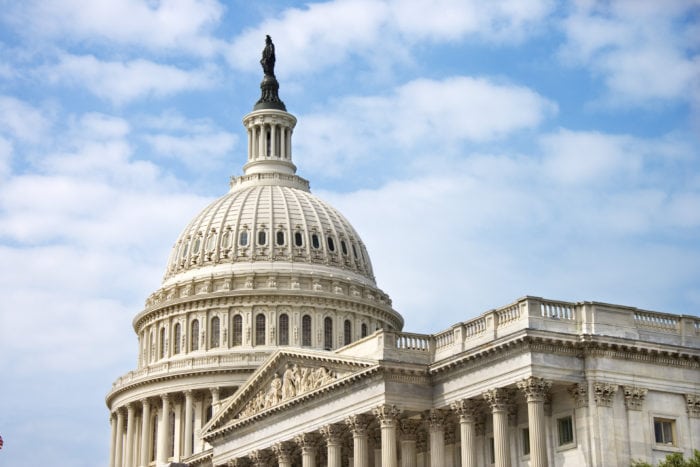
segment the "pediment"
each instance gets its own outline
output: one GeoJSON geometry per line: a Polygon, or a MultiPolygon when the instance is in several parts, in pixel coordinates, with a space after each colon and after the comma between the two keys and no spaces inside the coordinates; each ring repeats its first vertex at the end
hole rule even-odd
{"type": "Polygon", "coordinates": [[[298,403],[318,392],[322,392],[365,373],[370,369],[378,367],[378,362],[370,359],[362,359],[337,355],[326,351],[302,349],[279,350],[270,356],[235,394],[223,402],[220,410],[203,429],[205,440],[209,438],[226,427],[246,421],[251,421],[282,409],[287,405],[298,403]]]}

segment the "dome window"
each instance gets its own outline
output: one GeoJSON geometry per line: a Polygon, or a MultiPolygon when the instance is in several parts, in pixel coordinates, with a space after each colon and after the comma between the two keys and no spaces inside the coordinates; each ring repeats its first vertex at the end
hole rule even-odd
{"type": "Polygon", "coordinates": [[[242,345],[242,329],[243,331],[242,322],[242,317],[240,314],[236,314],[233,318],[233,346],[238,346],[242,345]]]}
{"type": "Polygon", "coordinates": [[[199,349],[199,321],[195,319],[191,322],[190,343],[190,350],[195,351],[199,349]]]}
{"type": "Polygon", "coordinates": [[[326,317],[324,320],[324,350],[331,350],[333,346],[333,323],[332,318],[326,317]]]}
{"type": "Polygon", "coordinates": [[[289,317],[285,312],[279,316],[279,345],[289,345],[289,317]]]}
{"type": "Polygon", "coordinates": [[[357,250],[355,244],[352,244],[352,249],[355,260],[359,260],[357,250]]]}
{"type": "Polygon", "coordinates": [[[198,255],[200,251],[201,245],[201,237],[198,235],[195,239],[193,243],[193,253],[194,255],[198,255]]]}
{"type": "Polygon", "coordinates": [[[279,246],[284,246],[285,242],[285,238],[284,231],[280,230],[276,232],[276,244],[279,246]]]}
{"type": "Polygon", "coordinates": [[[303,236],[301,232],[297,231],[296,233],[295,231],[294,238],[295,246],[300,247],[304,246],[303,245],[303,236]]]}
{"type": "Polygon", "coordinates": [[[187,256],[188,252],[188,247],[189,247],[187,242],[185,242],[182,247],[181,252],[181,260],[185,260],[187,256]]]}
{"type": "Polygon", "coordinates": [[[230,249],[231,247],[231,238],[232,238],[230,229],[228,229],[223,233],[221,241],[221,245],[223,249],[230,249]]]}
{"type": "Polygon", "coordinates": [[[265,315],[261,314],[256,315],[255,328],[255,346],[262,346],[266,344],[266,322],[265,315]]]}
{"type": "Polygon", "coordinates": [[[262,230],[258,231],[257,240],[257,244],[263,246],[267,244],[267,238],[266,231],[262,230]]]}
{"type": "Polygon", "coordinates": [[[327,236],[327,243],[329,251],[334,252],[335,252],[335,243],[333,238],[329,236],[328,238],[327,236]]]}
{"type": "Polygon", "coordinates": [[[311,316],[309,315],[304,315],[302,318],[302,346],[309,347],[312,345],[312,340],[311,336],[312,332],[311,325],[312,327],[311,316]]]}
{"type": "Polygon", "coordinates": [[[174,327],[173,348],[173,353],[175,354],[179,354],[181,349],[180,345],[181,333],[181,327],[180,323],[176,323],[174,327]]]}
{"type": "Polygon", "coordinates": [[[216,234],[213,230],[209,235],[207,239],[206,245],[206,249],[209,253],[210,252],[214,251],[216,243],[216,234]]]}
{"type": "Polygon", "coordinates": [[[319,234],[313,233],[311,237],[312,242],[312,246],[315,250],[316,249],[320,248],[320,241],[318,235],[319,234]]]}
{"type": "Polygon", "coordinates": [[[341,240],[340,245],[341,243],[341,250],[343,255],[346,256],[347,256],[348,252],[347,245],[345,241],[346,240],[341,240]]]}
{"type": "Polygon", "coordinates": [[[248,232],[244,230],[245,231],[241,231],[239,237],[239,245],[244,247],[248,245],[248,232]]]}

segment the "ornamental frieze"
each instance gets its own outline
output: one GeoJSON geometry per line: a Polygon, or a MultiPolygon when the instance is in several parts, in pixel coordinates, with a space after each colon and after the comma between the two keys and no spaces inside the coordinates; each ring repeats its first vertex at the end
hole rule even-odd
{"type": "Polygon", "coordinates": [[[288,364],[283,374],[276,373],[268,387],[261,389],[247,402],[236,418],[240,419],[246,418],[298,396],[324,386],[338,379],[338,373],[325,367],[303,367],[296,364],[288,364]]]}

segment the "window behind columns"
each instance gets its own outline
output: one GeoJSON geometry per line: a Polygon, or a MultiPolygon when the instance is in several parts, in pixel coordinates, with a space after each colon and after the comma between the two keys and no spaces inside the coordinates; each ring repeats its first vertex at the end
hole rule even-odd
{"type": "Polygon", "coordinates": [[[165,338],[166,336],[165,327],[161,327],[160,332],[160,338],[159,357],[164,359],[165,355],[165,338]]]}
{"type": "Polygon", "coordinates": [[[210,346],[210,348],[215,348],[219,347],[220,335],[220,321],[219,317],[215,316],[211,319],[210,346]]]}
{"type": "Polygon", "coordinates": [[[174,411],[170,411],[169,415],[168,436],[167,434],[168,444],[168,457],[174,457],[174,447],[175,419],[175,415],[174,411]]]}
{"type": "Polygon", "coordinates": [[[289,319],[288,314],[284,313],[279,316],[279,323],[278,327],[279,335],[279,345],[289,345],[289,319]]]}
{"type": "Polygon", "coordinates": [[[265,325],[266,327],[265,317],[263,313],[256,315],[255,334],[255,345],[265,345],[266,341],[265,336],[266,332],[265,325]]]}
{"type": "Polygon", "coordinates": [[[190,351],[194,351],[198,350],[199,346],[199,321],[196,319],[191,322],[190,343],[190,351]]]}
{"type": "Polygon", "coordinates": [[[366,323],[362,323],[361,326],[361,337],[363,338],[367,336],[368,334],[368,330],[367,325],[366,323]]]}
{"type": "Polygon", "coordinates": [[[312,333],[311,326],[311,317],[308,315],[304,315],[302,318],[302,346],[312,346],[311,331],[312,333]]]}
{"type": "Polygon", "coordinates": [[[332,318],[326,317],[324,320],[324,350],[331,350],[333,346],[333,325],[332,318]]]}
{"type": "Polygon", "coordinates": [[[350,320],[345,319],[344,324],[344,345],[348,345],[351,343],[352,337],[352,329],[350,320]]]}
{"type": "Polygon", "coordinates": [[[175,354],[179,354],[180,352],[181,326],[180,323],[176,323],[174,327],[173,334],[173,353],[175,354]]]}
{"type": "Polygon", "coordinates": [[[242,315],[236,314],[233,318],[233,323],[232,327],[233,331],[233,346],[238,346],[242,345],[242,315]]]}

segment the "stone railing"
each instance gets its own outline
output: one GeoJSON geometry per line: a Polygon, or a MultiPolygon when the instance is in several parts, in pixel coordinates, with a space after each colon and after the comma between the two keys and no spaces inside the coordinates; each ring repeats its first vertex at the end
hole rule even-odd
{"type": "MultiPolygon", "coordinates": [[[[390,331],[379,331],[363,340],[361,350],[358,355],[379,359],[408,361],[419,363],[426,361],[433,362],[522,331],[553,332],[558,334],[607,336],[651,343],[693,347],[700,350],[700,317],[668,314],[642,310],[636,308],[595,302],[568,302],[549,300],[536,297],[525,297],[515,302],[487,312],[471,320],[459,323],[444,331],[433,335],[412,334],[390,331]]],[[[347,349],[347,354],[355,355],[359,347],[347,349]]]]}

